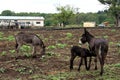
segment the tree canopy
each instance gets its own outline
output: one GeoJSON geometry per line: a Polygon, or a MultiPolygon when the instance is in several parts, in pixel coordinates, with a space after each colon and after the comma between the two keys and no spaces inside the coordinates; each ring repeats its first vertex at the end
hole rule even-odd
{"type": "Polygon", "coordinates": [[[68,24],[69,19],[74,16],[75,9],[72,7],[68,5],[64,6],[61,6],[57,7],[57,11],[59,12],[56,16],[57,19],[60,24],[63,24],[64,27],[67,23],[68,24]]]}
{"type": "Polygon", "coordinates": [[[120,18],[119,20],[120,16],[120,0],[99,0],[101,3],[109,6],[108,12],[112,14],[114,17],[116,21],[115,22],[116,26],[120,27],[120,18]]]}

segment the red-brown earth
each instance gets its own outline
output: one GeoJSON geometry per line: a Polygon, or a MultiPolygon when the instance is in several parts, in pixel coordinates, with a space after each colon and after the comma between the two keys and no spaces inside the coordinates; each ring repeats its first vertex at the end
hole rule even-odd
{"type": "MultiPolygon", "coordinates": [[[[87,79],[91,80],[95,80],[100,76],[99,74],[100,70],[99,63],[98,64],[98,69],[96,72],[94,69],[94,61],[92,62],[92,66],[90,70],[86,72],[84,65],[81,67],[81,71],[79,73],[77,70],[79,62],[79,57],[76,58],[74,62],[74,69],[71,73],[69,70],[70,50],[70,49],[72,46],[73,45],[79,45],[78,42],[80,37],[83,32],[83,29],[70,29],[68,30],[27,30],[29,31],[25,30],[23,31],[35,33],[40,36],[46,46],[46,55],[42,57],[39,54],[38,49],[37,57],[34,58],[30,57],[24,55],[23,52],[18,53],[10,52],[10,50],[14,50],[15,48],[15,40],[10,41],[6,40],[0,40],[0,80],[87,80],[87,79]],[[61,47],[57,45],[60,44],[64,44],[65,46],[61,47]],[[73,34],[72,35],[72,36],[69,35],[73,34]],[[52,45],[52,49],[51,47],[52,45]],[[17,56],[17,60],[16,58],[17,56]]],[[[99,29],[95,28],[88,28],[87,30],[96,37],[100,37],[105,38],[109,41],[109,49],[107,57],[105,62],[105,66],[115,64],[119,64],[120,62],[120,51],[119,46],[120,48],[120,29],[118,28],[113,29],[107,28],[103,28],[99,29]]],[[[12,30],[10,31],[0,31],[2,34],[3,32],[2,37],[7,37],[12,35],[12,36],[16,35],[19,31],[18,30],[14,31],[12,30]]],[[[120,73],[120,66],[119,68],[114,71],[118,73],[115,73],[115,75],[119,75],[120,73]]],[[[108,72],[107,71],[107,67],[105,70],[105,74],[109,76],[107,77],[110,77],[108,72]]],[[[88,48],[87,45],[88,44],[81,46],[88,48]]],[[[104,77],[103,79],[100,80],[104,80],[104,77]]]]}

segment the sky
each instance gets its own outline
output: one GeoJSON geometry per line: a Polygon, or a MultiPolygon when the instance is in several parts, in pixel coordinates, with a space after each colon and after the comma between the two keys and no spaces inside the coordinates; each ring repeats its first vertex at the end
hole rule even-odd
{"type": "Polygon", "coordinates": [[[97,12],[100,10],[105,10],[106,8],[106,6],[101,4],[98,0],[0,0],[0,13],[5,10],[10,10],[16,13],[23,12],[32,12],[47,13],[57,13],[58,11],[57,12],[56,7],[61,6],[69,5],[75,8],[79,8],[79,12],[85,12],[83,13],[94,12],[92,13],[97,12]]]}

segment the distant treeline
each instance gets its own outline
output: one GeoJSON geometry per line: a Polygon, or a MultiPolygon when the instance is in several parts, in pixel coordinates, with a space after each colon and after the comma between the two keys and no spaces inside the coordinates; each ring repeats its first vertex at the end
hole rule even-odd
{"type": "MultiPolygon", "coordinates": [[[[92,22],[90,21],[95,22],[97,23],[95,24],[100,24],[104,22],[109,22],[109,24],[114,24],[114,18],[112,16],[108,15],[109,14],[105,11],[99,11],[96,13],[78,13],[80,12],[76,13],[71,19],[70,18],[67,24],[70,25],[77,25],[82,26],[83,22],[89,21],[92,22]]],[[[39,13],[29,12],[31,13],[24,12],[16,13],[9,10],[5,10],[3,11],[2,11],[0,15],[3,16],[43,16],[45,19],[45,26],[58,26],[59,22],[57,21],[55,17],[56,17],[57,13],[52,14],[54,13],[39,13]]]]}

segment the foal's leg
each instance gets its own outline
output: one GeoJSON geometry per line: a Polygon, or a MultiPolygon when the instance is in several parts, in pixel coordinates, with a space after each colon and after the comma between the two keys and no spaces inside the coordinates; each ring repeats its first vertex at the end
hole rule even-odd
{"type": "Polygon", "coordinates": [[[92,57],[89,57],[89,59],[88,70],[90,69],[91,65],[91,63],[92,57]]]}
{"type": "Polygon", "coordinates": [[[83,57],[81,57],[78,69],[79,72],[80,70],[80,68],[83,62],[83,57]]]}
{"type": "Polygon", "coordinates": [[[70,72],[73,68],[73,62],[76,56],[77,55],[71,54],[70,65],[70,72]]]}

